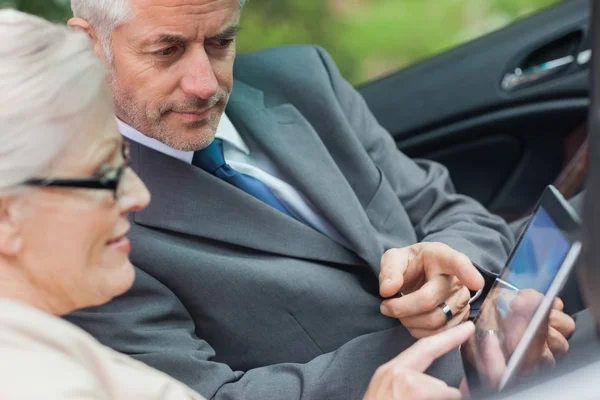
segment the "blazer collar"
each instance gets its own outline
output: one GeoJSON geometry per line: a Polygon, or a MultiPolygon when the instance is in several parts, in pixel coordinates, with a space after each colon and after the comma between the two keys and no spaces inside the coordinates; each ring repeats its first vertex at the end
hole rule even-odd
{"type": "Polygon", "coordinates": [[[145,183],[152,195],[151,203],[146,209],[133,213],[132,220],[139,225],[222,242],[244,247],[297,258],[352,265],[360,265],[365,263],[353,253],[317,231],[286,215],[198,168],[137,143],[131,143],[131,166],[145,183]]]}
{"type": "Polygon", "coordinates": [[[231,120],[239,131],[252,138],[277,165],[290,181],[289,183],[299,189],[328,219],[352,247],[356,254],[368,263],[374,271],[378,271],[381,254],[381,247],[375,238],[375,232],[357,196],[331,156],[318,133],[293,105],[285,102],[271,107],[266,106],[263,92],[243,82],[237,81],[227,111],[231,120]]]}

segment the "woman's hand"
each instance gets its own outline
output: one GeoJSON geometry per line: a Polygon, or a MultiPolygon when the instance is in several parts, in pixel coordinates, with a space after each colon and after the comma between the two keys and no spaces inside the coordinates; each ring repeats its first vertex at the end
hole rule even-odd
{"type": "Polygon", "coordinates": [[[436,359],[456,348],[472,336],[475,330],[472,322],[467,322],[438,334],[420,340],[395,358],[379,368],[374,375],[363,400],[394,400],[398,399],[407,400],[417,399],[421,400],[436,399],[461,399],[462,395],[458,389],[450,387],[442,381],[427,375],[424,372],[436,359]]]}

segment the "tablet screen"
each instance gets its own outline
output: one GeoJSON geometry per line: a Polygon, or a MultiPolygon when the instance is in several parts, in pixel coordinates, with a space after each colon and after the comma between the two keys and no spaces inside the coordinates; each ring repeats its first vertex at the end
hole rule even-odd
{"type": "MultiPolygon", "coordinates": [[[[486,298],[476,319],[476,334],[462,347],[463,359],[469,376],[469,368],[478,375],[478,385],[487,389],[498,388],[515,349],[556,276],[571,247],[570,241],[554,222],[543,207],[539,207],[531,223],[512,254],[507,264],[495,282],[486,298]]],[[[538,353],[545,343],[546,338],[543,329],[547,333],[547,325],[542,324],[539,329],[540,340],[532,340],[529,361],[526,353],[523,368],[528,368],[527,362],[532,363],[531,368],[537,363],[538,353]]]]}
{"type": "Polygon", "coordinates": [[[501,274],[500,279],[517,288],[529,288],[545,294],[550,286],[570,248],[571,244],[558,227],[552,220],[544,208],[540,207],[528,229],[508,263],[509,267],[501,274]]]}

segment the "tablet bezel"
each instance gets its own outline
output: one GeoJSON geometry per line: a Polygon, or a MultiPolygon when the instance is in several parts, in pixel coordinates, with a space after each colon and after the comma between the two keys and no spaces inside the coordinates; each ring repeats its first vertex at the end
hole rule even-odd
{"type": "Polygon", "coordinates": [[[543,207],[557,227],[564,233],[570,244],[573,244],[576,238],[576,234],[581,224],[581,221],[577,213],[573,208],[564,198],[560,192],[552,185],[547,186],[535,207],[525,227],[522,231],[505,264],[500,274],[510,267],[510,263],[517,249],[521,243],[532,222],[540,207],[543,207]]]}

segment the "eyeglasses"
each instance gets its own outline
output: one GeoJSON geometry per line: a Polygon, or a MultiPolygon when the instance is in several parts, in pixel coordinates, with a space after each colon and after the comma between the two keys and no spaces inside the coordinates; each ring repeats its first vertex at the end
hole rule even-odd
{"type": "Polygon", "coordinates": [[[123,163],[118,166],[103,168],[99,175],[87,178],[65,179],[41,178],[31,179],[25,182],[25,185],[43,187],[54,187],[73,188],[88,189],[111,190],[116,201],[118,197],[118,188],[124,173],[128,165],[129,157],[129,143],[123,140],[122,147],[122,151],[123,163]]]}

